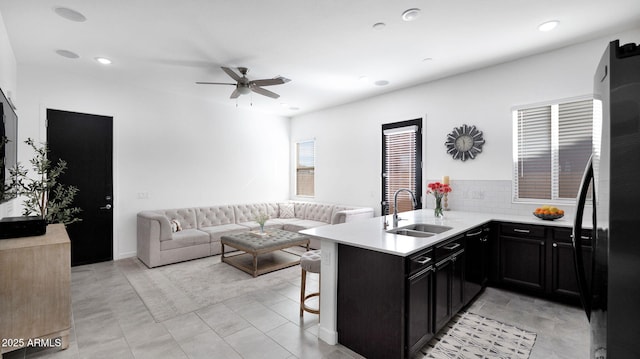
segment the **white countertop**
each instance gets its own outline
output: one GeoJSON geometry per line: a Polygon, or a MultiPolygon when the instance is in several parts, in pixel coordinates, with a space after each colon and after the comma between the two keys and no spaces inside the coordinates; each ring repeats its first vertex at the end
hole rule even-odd
{"type": "MultiPolygon", "coordinates": [[[[434,218],[432,208],[413,211],[400,213],[399,218],[405,219],[400,221],[398,227],[402,227],[416,223],[424,223],[452,227],[451,230],[425,238],[408,236],[388,233],[383,229],[385,220],[389,223],[387,230],[392,228],[392,220],[391,215],[335,225],[322,226],[300,231],[300,233],[321,239],[325,239],[339,243],[396,255],[406,256],[467,231],[477,226],[493,221],[519,223],[572,228],[573,224],[572,218],[565,217],[552,221],[548,221],[536,218],[532,215],[528,216],[455,211],[446,211],[443,218],[434,218]]],[[[589,224],[584,228],[590,228],[589,224]]]]}

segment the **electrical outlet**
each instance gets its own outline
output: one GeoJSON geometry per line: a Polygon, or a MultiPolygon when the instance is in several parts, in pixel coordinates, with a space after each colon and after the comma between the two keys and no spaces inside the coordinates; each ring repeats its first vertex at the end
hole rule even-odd
{"type": "Polygon", "coordinates": [[[322,263],[323,265],[327,266],[331,265],[331,253],[329,252],[323,251],[322,253],[321,251],[322,263]]]}
{"type": "Polygon", "coordinates": [[[472,194],[472,199],[484,199],[485,196],[484,191],[479,190],[477,191],[473,191],[472,194]]]}
{"type": "Polygon", "coordinates": [[[137,199],[149,199],[149,193],[147,192],[138,192],[137,195],[137,199]]]}

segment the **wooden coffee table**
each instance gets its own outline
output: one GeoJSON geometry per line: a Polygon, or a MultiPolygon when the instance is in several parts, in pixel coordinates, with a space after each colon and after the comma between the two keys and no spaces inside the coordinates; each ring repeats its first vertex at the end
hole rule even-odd
{"type": "Polygon", "coordinates": [[[300,263],[299,254],[284,250],[294,246],[306,246],[306,250],[309,251],[309,238],[299,233],[276,229],[267,229],[264,235],[253,232],[246,232],[230,235],[221,236],[221,261],[231,265],[256,277],[259,275],[295,265],[300,263]],[[229,255],[225,255],[225,246],[229,246],[246,253],[229,255]],[[260,256],[260,267],[258,262],[260,256]]]}

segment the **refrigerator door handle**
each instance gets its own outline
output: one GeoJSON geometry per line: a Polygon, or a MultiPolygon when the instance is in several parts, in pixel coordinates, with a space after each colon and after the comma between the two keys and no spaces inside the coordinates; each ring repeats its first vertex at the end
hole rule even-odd
{"type": "MultiPolygon", "coordinates": [[[[574,217],[574,222],[572,238],[572,242],[574,258],[576,269],[577,278],[581,301],[587,317],[590,321],[591,307],[591,294],[586,279],[583,256],[581,239],[582,235],[582,224],[585,204],[589,186],[593,179],[593,170],[592,157],[590,157],[585,170],[581,183],[577,200],[576,213],[574,217]]],[[[595,200],[594,205],[595,208],[595,200]]]]}

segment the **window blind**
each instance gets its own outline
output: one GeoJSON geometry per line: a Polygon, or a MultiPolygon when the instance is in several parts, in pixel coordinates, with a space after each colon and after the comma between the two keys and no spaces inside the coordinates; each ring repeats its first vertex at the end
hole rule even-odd
{"type": "Polygon", "coordinates": [[[559,104],[559,108],[558,161],[559,166],[558,193],[559,198],[563,198],[572,199],[576,198],[581,179],[586,165],[592,150],[592,137],[593,105],[591,100],[579,101],[563,104],[559,104]]]}
{"type": "Polygon", "coordinates": [[[515,178],[517,193],[517,198],[538,199],[551,199],[551,106],[533,108],[519,110],[517,118],[517,130],[518,136],[516,173],[515,178]]]}
{"type": "Polygon", "coordinates": [[[296,145],[297,160],[296,161],[296,194],[302,196],[314,196],[315,192],[315,141],[306,141],[302,142],[298,142],[296,145]]]}
{"type": "Polygon", "coordinates": [[[589,99],[521,109],[514,111],[515,129],[514,134],[515,140],[514,163],[514,200],[540,200],[575,199],[586,164],[591,153],[593,110],[593,100],[589,99]]]}
{"type": "MultiPolygon", "coordinates": [[[[419,128],[416,124],[408,126],[396,127],[388,128],[383,130],[384,159],[383,188],[384,195],[383,208],[386,203],[387,213],[392,213],[394,210],[393,196],[396,191],[401,188],[408,188],[414,192],[418,201],[420,196],[419,183],[421,176],[416,172],[419,171],[418,132],[419,128]]],[[[412,200],[409,194],[405,192],[401,192],[398,196],[398,212],[414,210],[412,200]]]]}

